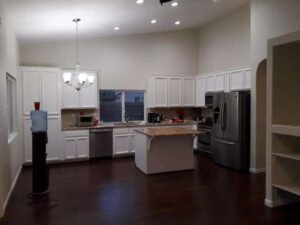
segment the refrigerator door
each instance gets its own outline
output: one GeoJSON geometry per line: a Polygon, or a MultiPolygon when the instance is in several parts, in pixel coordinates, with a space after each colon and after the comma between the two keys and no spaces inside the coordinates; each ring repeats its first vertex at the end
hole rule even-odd
{"type": "Polygon", "coordinates": [[[240,119],[240,103],[239,98],[240,100],[239,93],[237,92],[234,92],[230,93],[226,93],[225,95],[225,99],[223,109],[222,129],[224,132],[224,139],[234,141],[239,141],[240,137],[239,136],[240,130],[240,126],[239,126],[241,122],[240,119]]]}
{"type": "Polygon", "coordinates": [[[213,104],[213,114],[214,112],[213,119],[213,126],[212,133],[213,137],[216,137],[223,138],[222,121],[222,108],[224,100],[224,93],[217,93],[214,95],[213,104]]]}
{"type": "Polygon", "coordinates": [[[231,141],[230,141],[223,139],[215,138],[214,140],[213,147],[214,145],[213,154],[213,158],[215,162],[221,165],[231,168],[238,169],[236,170],[241,169],[241,163],[239,153],[240,155],[240,146],[239,142],[231,141]]]}

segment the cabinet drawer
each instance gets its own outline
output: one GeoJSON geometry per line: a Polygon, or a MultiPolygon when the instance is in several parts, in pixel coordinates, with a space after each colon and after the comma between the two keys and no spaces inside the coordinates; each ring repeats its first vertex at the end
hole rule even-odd
{"type": "Polygon", "coordinates": [[[127,134],[131,131],[130,130],[129,128],[119,128],[117,129],[113,129],[113,133],[114,135],[121,134],[127,134]]]}
{"type": "Polygon", "coordinates": [[[89,131],[87,130],[81,130],[79,131],[67,131],[63,132],[65,138],[72,137],[88,137],[89,135],[89,131]]]}

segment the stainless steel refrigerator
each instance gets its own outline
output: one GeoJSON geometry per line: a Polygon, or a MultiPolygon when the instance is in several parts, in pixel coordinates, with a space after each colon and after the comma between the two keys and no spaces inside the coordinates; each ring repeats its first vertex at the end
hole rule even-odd
{"type": "Polygon", "coordinates": [[[212,144],[213,149],[213,158],[215,162],[224,166],[238,170],[249,170],[250,152],[250,92],[232,92],[230,93],[215,93],[213,101],[213,114],[214,112],[212,136],[213,138],[212,144]]]}

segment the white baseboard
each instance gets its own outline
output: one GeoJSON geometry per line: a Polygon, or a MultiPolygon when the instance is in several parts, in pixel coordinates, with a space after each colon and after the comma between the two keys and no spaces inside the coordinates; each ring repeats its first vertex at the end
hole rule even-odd
{"type": "Polygon", "coordinates": [[[290,204],[296,202],[300,201],[299,200],[299,198],[292,198],[290,199],[284,199],[280,200],[272,201],[268,199],[265,199],[264,201],[265,205],[272,208],[275,207],[284,206],[282,205],[290,204]]]}
{"type": "Polygon", "coordinates": [[[20,174],[22,170],[22,164],[19,168],[17,173],[14,179],[8,194],[4,202],[3,207],[3,215],[1,216],[4,216],[6,208],[10,199],[12,193],[14,189],[20,174]]]}
{"type": "Polygon", "coordinates": [[[254,168],[250,168],[249,171],[252,173],[265,173],[266,171],[266,169],[264,168],[257,168],[259,169],[254,168]]]}

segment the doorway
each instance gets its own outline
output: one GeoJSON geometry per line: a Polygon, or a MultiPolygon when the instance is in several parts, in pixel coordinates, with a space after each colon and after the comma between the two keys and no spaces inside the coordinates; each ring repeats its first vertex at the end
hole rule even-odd
{"type": "Polygon", "coordinates": [[[266,160],[266,117],[267,85],[267,61],[265,58],[259,65],[257,70],[256,79],[256,153],[257,167],[260,168],[265,168],[266,160]]]}

